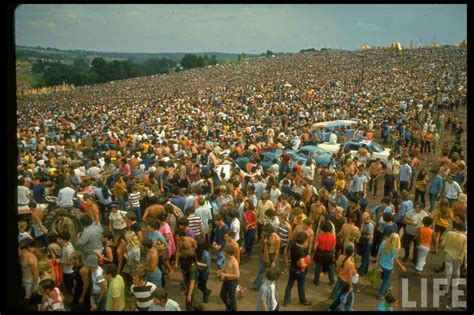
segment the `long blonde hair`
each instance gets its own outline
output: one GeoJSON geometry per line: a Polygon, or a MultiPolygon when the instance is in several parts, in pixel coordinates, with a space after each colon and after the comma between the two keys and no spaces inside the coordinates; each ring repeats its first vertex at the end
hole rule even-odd
{"type": "Polygon", "coordinates": [[[127,248],[129,249],[136,248],[140,248],[140,243],[138,238],[134,231],[126,231],[124,235],[125,240],[127,243],[127,248]]]}
{"type": "Polygon", "coordinates": [[[392,233],[389,239],[385,242],[384,251],[385,253],[389,253],[394,251],[395,250],[399,250],[401,247],[400,241],[400,237],[398,233],[392,233]]]}

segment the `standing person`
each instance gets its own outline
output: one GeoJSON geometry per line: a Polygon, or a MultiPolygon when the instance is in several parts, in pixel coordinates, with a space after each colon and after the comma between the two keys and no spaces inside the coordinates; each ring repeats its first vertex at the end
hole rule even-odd
{"type": "Polygon", "coordinates": [[[174,238],[170,227],[166,221],[166,214],[159,214],[157,220],[160,226],[159,231],[165,238],[167,242],[167,250],[161,253],[160,257],[162,258],[162,262],[164,266],[167,270],[166,271],[169,275],[173,272],[172,268],[170,264],[170,260],[175,254],[176,250],[176,246],[174,238]]]}
{"type": "Polygon", "coordinates": [[[408,191],[404,190],[401,192],[402,202],[400,208],[396,215],[394,220],[397,225],[398,231],[396,232],[400,233],[401,228],[404,228],[404,234],[405,232],[405,227],[404,218],[406,214],[407,213],[413,209],[413,203],[410,199],[410,197],[408,191]]]}
{"type": "Polygon", "coordinates": [[[207,288],[207,283],[209,275],[209,272],[211,264],[211,256],[208,250],[208,246],[206,240],[200,240],[197,244],[196,257],[197,255],[197,264],[199,273],[198,280],[198,286],[199,290],[203,293],[203,303],[209,303],[209,295],[213,291],[207,288]]]}
{"type": "MultiPolygon", "coordinates": [[[[414,238],[418,229],[422,226],[422,221],[424,217],[429,216],[424,210],[422,203],[418,203],[413,210],[407,212],[404,218],[405,228],[403,237],[404,241],[403,242],[403,246],[405,251],[403,261],[407,261],[409,258],[411,247],[411,243],[414,242],[414,238]]],[[[412,262],[416,264],[417,260],[417,252],[418,252],[416,244],[415,244],[413,252],[413,258],[412,262]]]]}
{"type": "Polygon", "coordinates": [[[379,158],[378,158],[373,162],[372,162],[368,169],[369,177],[370,178],[368,182],[369,190],[369,192],[372,192],[372,186],[373,188],[373,197],[375,200],[377,193],[377,189],[379,180],[381,177],[383,173],[383,167],[381,163],[379,158]]]}
{"type": "MultiPolygon", "coordinates": [[[[445,264],[446,276],[448,284],[446,288],[446,292],[448,292],[450,287],[457,287],[460,276],[460,270],[464,260],[467,255],[467,235],[465,234],[466,228],[466,224],[461,222],[453,224],[453,230],[448,232],[447,233],[442,243],[445,251],[445,264]],[[454,278],[452,279],[453,274],[454,274],[454,278]]],[[[467,263],[464,262],[464,270],[467,266],[467,263]]]]}
{"type": "Polygon", "coordinates": [[[452,209],[449,205],[449,203],[446,199],[442,199],[438,204],[434,211],[432,215],[435,229],[434,234],[434,253],[438,253],[438,246],[441,236],[444,235],[449,225],[454,219],[452,209]]]}
{"type": "Polygon", "coordinates": [[[308,237],[307,233],[303,232],[299,232],[295,237],[295,242],[290,245],[290,250],[291,260],[289,268],[289,276],[287,285],[285,290],[284,303],[283,305],[285,306],[289,304],[291,299],[291,291],[293,287],[295,281],[297,281],[298,287],[298,295],[300,304],[307,306],[311,305],[312,303],[306,299],[305,292],[305,278],[307,270],[310,263],[310,257],[306,249],[308,245],[308,237]]]}
{"type": "Polygon", "coordinates": [[[210,238],[210,231],[211,233],[210,224],[212,227],[212,213],[210,208],[206,205],[205,199],[203,196],[199,196],[201,197],[198,197],[198,207],[195,211],[196,215],[201,218],[203,225],[203,231],[204,233],[205,239],[209,244],[210,238]]]}
{"type": "Polygon", "coordinates": [[[257,226],[257,213],[254,206],[246,200],[244,202],[245,208],[245,212],[241,219],[242,224],[243,222],[244,233],[245,249],[244,258],[250,258],[252,253],[253,245],[256,236],[257,226]]]}
{"type": "Polygon", "coordinates": [[[147,239],[142,242],[143,247],[146,249],[146,255],[143,263],[138,265],[137,268],[142,268],[145,272],[145,280],[150,282],[154,284],[158,288],[164,287],[163,278],[163,274],[159,266],[159,254],[154,244],[150,239],[147,239]]]}
{"type": "Polygon", "coordinates": [[[267,268],[276,268],[278,261],[280,246],[281,241],[279,235],[275,231],[274,227],[269,223],[264,226],[262,230],[263,246],[263,252],[262,257],[260,263],[260,267],[257,276],[251,285],[251,289],[255,290],[259,290],[263,282],[264,275],[267,268]]]}
{"type": "Polygon", "coordinates": [[[91,284],[92,288],[90,298],[91,311],[104,311],[107,291],[107,283],[103,275],[103,269],[99,265],[98,257],[95,255],[89,255],[83,262],[84,266],[88,269],[91,276],[91,284]]]}
{"type": "Polygon", "coordinates": [[[113,203],[111,207],[112,209],[108,217],[109,225],[109,230],[118,235],[123,236],[127,230],[127,223],[126,216],[127,212],[119,209],[119,208],[118,204],[114,203],[113,203]]]}
{"type": "Polygon", "coordinates": [[[416,267],[416,275],[420,275],[426,262],[426,258],[430,250],[430,247],[433,236],[433,230],[430,228],[433,223],[433,219],[429,216],[427,216],[422,219],[423,226],[418,230],[416,236],[415,234],[415,239],[419,238],[420,239],[418,247],[418,257],[416,267]]]}
{"type": "Polygon", "coordinates": [[[20,261],[22,272],[22,284],[25,291],[25,300],[30,303],[30,298],[36,294],[38,290],[39,276],[38,263],[38,259],[33,253],[35,242],[33,239],[28,238],[21,241],[19,245],[20,255],[20,261]]]}
{"type": "Polygon", "coordinates": [[[225,224],[223,219],[221,215],[219,214],[215,216],[215,220],[216,228],[213,242],[212,246],[217,252],[217,256],[216,263],[218,270],[223,268],[224,262],[224,248],[226,245],[226,243],[224,235],[229,231],[229,227],[225,224]]]}
{"type": "Polygon", "coordinates": [[[457,201],[459,194],[463,192],[460,186],[457,182],[454,181],[454,176],[450,174],[450,175],[447,176],[447,180],[444,184],[443,194],[445,198],[449,201],[449,206],[452,206],[453,203],[457,201]]]}
{"type": "Polygon", "coordinates": [[[393,233],[389,239],[383,241],[380,246],[379,251],[377,257],[376,265],[382,269],[383,275],[383,280],[378,292],[377,297],[379,300],[383,300],[384,296],[387,292],[391,284],[393,268],[394,268],[394,261],[401,268],[403,272],[406,272],[406,268],[400,262],[398,258],[398,254],[400,247],[400,238],[397,233],[393,233]]]}
{"type": "Polygon", "coordinates": [[[199,273],[197,265],[197,258],[195,252],[185,257],[184,283],[185,291],[186,311],[192,311],[201,310],[202,306],[197,302],[196,297],[196,289],[198,285],[198,281],[199,273]]]}
{"type": "Polygon", "coordinates": [[[83,253],[79,251],[74,251],[70,257],[72,262],[73,272],[73,283],[74,283],[72,292],[73,296],[71,310],[74,311],[89,311],[91,308],[90,297],[92,293],[91,273],[84,263],[83,257],[83,253]]]}
{"type": "Polygon", "coordinates": [[[280,275],[280,271],[276,268],[272,268],[266,270],[265,276],[265,280],[260,289],[259,293],[259,297],[257,300],[257,306],[256,311],[279,311],[279,302],[278,304],[279,297],[278,290],[277,281],[280,275]]]}
{"type": "Polygon", "coordinates": [[[355,273],[355,265],[353,260],[354,250],[354,246],[347,246],[344,251],[344,255],[341,255],[336,263],[336,272],[338,276],[338,282],[341,289],[328,310],[335,311],[340,304],[343,296],[348,293],[352,294],[353,290],[352,281],[352,277],[355,273]]]}
{"type": "Polygon", "coordinates": [[[149,307],[148,311],[154,311],[152,312],[161,311],[181,311],[179,304],[175,301],[171,299],[169,299],[166,290],[161,288],[156,288],[152,295],[153,297],[153,304],[149,307]]]}
{"type": "Polygon", "coordinates": [[[280,221],[279,226],[277,231],[280,238],[281,243],[280,246],[280,253],[283,257],[284,264],[283,271],[285,274],[288,267],[288,258],[289,240],[292,239],[292,228],[288,221],[287,220],[287,215],[284,213],[280,213],[280,221]]]}
{"type": "Polygon", "coordinates": [[[358,247],[358,253],[362,256],[361,259],[362,259],[361,264],[358,270],[359,275],[362,276],[368,273],[370,255],[373,241],[374,229],[374,225],[372,221],[368,212],[363,212],[362,217],[361,236],[359,240],[358,247]]]}
{"type": "Polygon", "coordinates": [[[319,281],[321,270],[324,272],[327,271],[330,285],[334,284],[334,272],[333,268],[335,252],[336,240],[335,235],[333,232],[333,227],[329,220],[321,222],[321,227],[322,233],[319,233],[315,240],[314,247],[315,274],[313,282],[315,286],[319,285],[319,281]]]}
{"type": "Polygon", "coordinates": [[[258,201],[257,206],[258,219],[257,230],[257,237],[258,241],[262,241],[261,240],[262,229],[265,224],[269,223],[269,219],[265,214],[266,211],[270,209],[274,210],[274,206],[270,199],[269,198],[269,193],[268,191],[264,191],[262,197],[262,199],[258,201]]]}
{"type": "Polygon", "coordinates": [[[125,311],[125,285],[122,277],[118,274],[118,270],[116,265],[112,264],[107,264],[103,266],[104,273],[104,277],[108,282],[108,286],[106,302],[106,311],[125,311]]]}
{"type": "Polygon", "coordinates": [[[74,276],[73,263],[71,255],[74,251],[74,248],[70,241],[70,235],[68,231],[64,231],[59,234],[57,239],[57,243],[62,247],[62,256],[58,263],[62,266],[63,272],[63,282],[67,291],[70,295],[72,293],[72,289],[74,286],[74,276]]]}
{"type": "Polygon", "coordinates": [[[133,283],[130,288],[132,299],[130,311],[148,311],[150,307],[153,302],[153,293],[157,287],[152,283],[145,280],[145,270],[138,268],[132,274],[132,281],[133,283]]]}
{"type": "Polygon", "coordinates": [[[405,190],[410,191],[409,186],[411,181],[412,171],[411,167],[409,164],[409,160],[405,159],[400,167],[400,184],[399,186],[401,191],[405,190]]]}
{"type": "Polygon", "coordinates": [[[85,255],[95,254],[97,252],[101,252],[103,248],[102,241],[102,235],[103,231],[101,225],[93,224],[93,220],[90,216],[86,215],[82,216],[80,220],[84,229],[78,241],[77,245],[85,255]]]}
{"type": "Polygon", "coordinates": [[[429,181],[429,177],[426,172],[426,171],[423,167],[419,172],[416,178],[415,187],[415,192],[414,203],[418,203],[419,198],[423,204],[426,205],[425,196],[425,195],[429,181]]]}
{"type": "Polygon", "coordinates": [[[238,279],[240,278],[240,271],[238,263],[234,256],[234,247],[227,245],[224,250],[225,254],[225,261],[223,269],[217,271],[219,277],[223,282],[220,293],[220,297],[224,303],[226,307],[226,311],[237,311],[236,291],[238,283],[238,279]]]}
{"type": "Polygon", "coordinates": [[[392,193],[396,190],[396,179],[391,168],[387,168],[384,177],[384,197],[392,197],[392,193]]]}

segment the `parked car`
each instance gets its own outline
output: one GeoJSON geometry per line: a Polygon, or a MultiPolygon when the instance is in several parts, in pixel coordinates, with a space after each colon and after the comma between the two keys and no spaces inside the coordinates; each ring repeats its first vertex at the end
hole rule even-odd
{"type": "MultiPolygon", "coordinates": [[[[341,145],[345,148],[349,148],[351,156],[354,157],[359,149],[362,147],[366,148],[369,151],[370,157],[369,161],[378,158],[384,163],[386,163],[391,150],[387,148],[382,147],[381,145],[374,141],[363,140],[358,142],[356,141],[349,141],[341,145]]],[[[326,142],[319,145],[322,149],[332,153],[336,153],[340,148],[341,144],[331,144],[326,142]]]]}
{"type": "Polygon", "coordinates": [[[315,161],[317,166],[321,166],[324,165],[328,166],[331,162],[332,158],[332,154],[329,152],[317,146],[312,145],[308,145],[302,147],[297,150],[292,152],[293,153],[298,157],[298,160],[303,160],[305,164],[308,159],[313,159],[316,157],[315,161]]]}

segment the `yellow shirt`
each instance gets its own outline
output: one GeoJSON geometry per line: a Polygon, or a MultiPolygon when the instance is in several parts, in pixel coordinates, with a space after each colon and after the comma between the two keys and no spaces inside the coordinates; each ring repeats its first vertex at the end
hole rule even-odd
{"type": "Polygon", "coordinates": [[[109,287],[107,292],[106,305],[106,311],[113,311],[113,304],[114,306],[113,299],[119,296],[120,300],[120,306],[119,311],[123,311],[125,308],[125,287],[123,279],[120,275],[118,275],[109,283],[109,287]]]}

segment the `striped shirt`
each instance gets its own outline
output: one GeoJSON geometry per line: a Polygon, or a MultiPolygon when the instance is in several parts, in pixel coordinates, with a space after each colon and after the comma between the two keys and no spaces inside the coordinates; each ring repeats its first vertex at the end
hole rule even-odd
{"type": "Polygon", "coordinates": [[[187,218],[189,222],[189,226],[194,232],[195,236],[197,236],[201,235],[201,225],[203,225],[203,222],[201,218],[195,214],[190,214],[187,218]]]}
{"type": "Polygon", "coordinates": [[[151,306],[153,302],[153,298],[152,294],[153,292],[157,287],[153,283],[147,282],[142,286],[138,286],[134,284],[132,284],[130,290],[131,290],[131,294],[135,297],[137,310],[140,311],[148,311],[149,307],[151,306]]]}
{"type": "Polygon", "coordinates": [[[281,242],[281,247],[285,247],[287,244],[289,236],[288,228],[286,225],[282,225],[281,222],[278,228],[278,234],[280,238],[281,242]]]}
{"type": "Polygon", "coordinates": [[[140,199],[140,192],[134,192],[129,194],[129,199],[131,203],[132,207],[137,208],[141,207],[140,206],[139,197],[140,199]]]}

